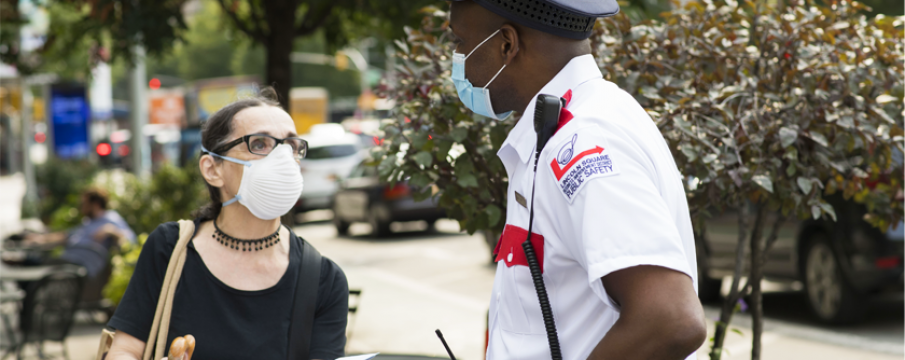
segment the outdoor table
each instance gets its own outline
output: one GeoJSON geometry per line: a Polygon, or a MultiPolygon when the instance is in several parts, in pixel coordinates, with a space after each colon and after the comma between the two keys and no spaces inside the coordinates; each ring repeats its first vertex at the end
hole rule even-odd
{"type": "Polygon", "coordinates": [[[0,263],[0,281],[36,281],[56,270],[67,265],[50,265],[28,266],[13,266],[6,264],[0,263]]]}

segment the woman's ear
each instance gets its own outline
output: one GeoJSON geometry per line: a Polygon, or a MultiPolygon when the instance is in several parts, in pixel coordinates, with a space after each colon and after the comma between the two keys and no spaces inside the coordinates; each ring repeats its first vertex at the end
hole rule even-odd
{"type": "Polygon", "coordinates": [[[213,156],[205,154],[200,157],[199,162],[199,166],[201,174],[208,184],[215,187],[222,187],[224,184],[221,168],[213,156]]]}
{"type": "Polygon", "coordinates": [[[519,35],[515,27],[509,24],[504,24],[500,29],[501,36],[503,40],[500,50],[503,57],[503,62],[505,65],[509,65],[519,51],[519,35]]]}

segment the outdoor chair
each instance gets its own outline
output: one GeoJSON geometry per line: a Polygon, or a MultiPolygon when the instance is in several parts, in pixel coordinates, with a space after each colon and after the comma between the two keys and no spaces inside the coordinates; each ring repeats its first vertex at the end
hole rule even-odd
{"type": "Polygon", "coordinates": [[[355,321],[357,319],[357,315],[358,309],[360,305],[361,299],[361,289],[349,289],[349,316],[346,331],[347,339],[346,344],[347,348],[350,343],[354,331],[355,321]]]}
{"type": "Polygon", "coordinates": [[[5,359],[10,353],[15,352],[18,342],[17,340],[16,329],[13,322],[20,310],[20,305],[25,296],[24,290],[9,288],[3,285],[10,285],[12,284],[0,284],[0,318],[3,326],[2,331],[3,336],[0,340],[0,344],[2,348],[3,354],[0,359],[5,359]]]}
{"type": "Polygon", "coordinates": [[[93,313],[99,311],[105,314],[108,319],[112,317],[115,307],[111,302],[104,297],[103,290],[112,276],[113,270],[112,260],[115,255],[120,253],[121,249],[114,239],[110,239],[112,244],[109,248],[107,255],[107,260],[103,269],[100,273],[93,278],[87,278],[84,283],[79,305],[78,309],[93,313]]]}
{"type": "Polygon", "coordinates": [[[46,359],[43,349],[44,342],[50,341],[62,343],[62,354],[65,359],[70,359],[65,344],[65,339],[68,335],[73,323],[75,311],[77,310],[85,276],[85,269],[78,267],[62,266],[38,281],[30,285],[23,302],[22,314],[20,318],[21,338],[16,351],[17,359],[21,359],[23,349],[27,343],[36,343],[38,358],[46,359]]]}

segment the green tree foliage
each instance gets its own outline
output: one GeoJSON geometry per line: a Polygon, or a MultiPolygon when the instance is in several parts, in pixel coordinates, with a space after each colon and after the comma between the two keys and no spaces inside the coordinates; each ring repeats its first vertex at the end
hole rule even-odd
{"type": "MultiPolygon", "coordinates": [[[[291,55],[296,38],[313,36],[320,30],[330,44],[335,47],[342,47],[352,39],[365,36],[393,35],[401,25],[417,21],[413,11],[432,1],[426,0],[398,1],[391,2],[376,0],[311,0],[297,1],[275,0],[217,0],[226,16],[236,28],[247,36],[251,41],[264,47],[266,56],[265,82],[274,87],[280,99],[288,99],[291,86],[293,67],[291,61],[291,55]]],[[[284,101],[283,106],[288,108],[288,102],[284,101]]]]}
{"type": "Polygon", "coordinates": [[[52,158],[47,162],[35,167],[35,172],[39,198],[38,215],[41,220],[55,231],[65,230],[78,224],[81,220],[78,208],[81,192],[88,186],[98,170],[96,165],[87,161],[65,161],[52,158]]]}
{"type": "MultiPolygon", "coordinates": [[[[221,8],[213,1],[203,1],[199,10],[186,18],[189,28],[184,37],[184,41],[175,45],[172,52],[161,57],[152,58],[148,62],[148,77],[162,76],[166,85],[167,75],[188,82],[201,79],[242,75],[256,75],[263,80],[264,76],[265,53],[263,48],[256,46],[230,24],[230,20],[224,17],[221,8]]],[[[318,86],[327,88],[331,96],[356,96],[360,93],[358,69],[340,70],[328,65],[306,64],[293,64],[293,76],[291,84],[295,86],[318,86]]],[[[330,50],[322,30],[311,36],[295,40],[294,50],[313,53],[326,53],[330,50]]]]}
{"type": "Polygon", "coordinates": [[[20,73],[27,75],[39,71],[50,71],[59,70],[65,74],[74,71],[86,75],[93,61],[109,57],[131,59],[133,45],[143,45],[149,55],[159,55],[169,50],[174,43],[181,40],[186,27],[181,10],[186,0],[96,0],[42,1],[50,14],[51,21],[45,44],[33,54],[20,54],[19,28],[28,21],[19,14],[16,0],[4,0],[0,5],[3,33],[0,37],[0,60],[8,64],[15,65],[20,73]],[[78,58],[84,57],[86,61],[72,61],[73,57],[78,58]],[[62,68],[62,64],[73,69],[62,68]]]}
{"type": "Polygon", "coordinates": [[[159,74],[177,77],[185,81],[245,74],[262,74],[263,54],[259,52],[249,51],[250,44],[237,38],[241,37],[225,20],[219,7],[213,1],[201,1],[198,11],[187,17],[188,30],[184,33],[183,41],[175,44],[171,52],[148,62],[148,72],[151,76],[159,74]]]}

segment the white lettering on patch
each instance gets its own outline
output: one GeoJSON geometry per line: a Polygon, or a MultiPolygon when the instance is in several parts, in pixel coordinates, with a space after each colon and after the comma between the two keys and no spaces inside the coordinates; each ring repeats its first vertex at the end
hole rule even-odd
{"type": "Polygon", "coordinates": [[[575,196],[589,180],[600,177],[604,177],[619,174],[611,156],[603,146],[597,145],[582,147],[588,149],[576,154],[570,154],[566,157],[562,156],[564,151],[568,152],[575,147],[577,140],[577,134],[563,145],[557,157],[551,161],[549,165],[558,186],[568,202],[572,203],[575,196]]]}

